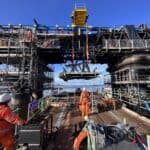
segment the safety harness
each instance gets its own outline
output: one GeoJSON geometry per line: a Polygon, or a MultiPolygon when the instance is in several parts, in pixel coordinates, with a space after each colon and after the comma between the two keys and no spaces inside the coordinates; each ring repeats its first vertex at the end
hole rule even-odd
{"type": "Polygon", "coordinates": [[[102,126],[101,126],[97,124],[93,122],[95,121],[89,120],[88,120],[83,129],[83,131],[84,131],[88,132],[88,139],[87,137],[88,141],[87,140],[88,144],[88,150],[98,150],[102,149],[105,145],[105,133],[102,126]]]}

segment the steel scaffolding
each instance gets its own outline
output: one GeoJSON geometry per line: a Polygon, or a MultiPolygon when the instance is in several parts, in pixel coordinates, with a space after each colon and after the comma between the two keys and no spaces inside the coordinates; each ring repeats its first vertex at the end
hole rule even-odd
{"type": "Polygon", "coordinates": [[[48,68],[45,63],[41,62],[37,53],[37,47],[35,43],[36,36],[34,32],[34,28],[29,27],[17,26],[13,26],[9,25],[11,26],[0,26],[0,60],[1,64],[5,64],[5,67],[1,67],[2,69],[0,72],[1,83],[0,81],[1,92],[8,91],[14,92],[20,93],[18,92],[29,93],[33,91],[31,90],[35,90],[38,89],[42,91],[44,87],[43,88],[43,83],[46,82],[52,82],[53,80],[52,68],[48,68]],[[47,71],[47,76],[43,74],[47,71]],[[11,68],[9,67],[12,66],[11,68]]]}

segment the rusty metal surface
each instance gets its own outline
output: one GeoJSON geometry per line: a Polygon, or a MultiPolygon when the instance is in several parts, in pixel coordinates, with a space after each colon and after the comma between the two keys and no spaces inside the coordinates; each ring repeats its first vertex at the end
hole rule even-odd
{"type": "Polygon", "coordinates": [[[114,111],[114,115],[115,114],[121,118],[123,121],[123,118],[126,118],[127,123],[138,128],[136,129],[142,134],[146,134],[150,133],[150,124],[147,123],[140,119],[140,117],[136,117],[131,114],[128,113],[122,109],[121,109],[117,111],[114,111]]]}
{"type": "MultiPolygon", "coordinates": [[[[47,149],[56,150],[68,150],[72,149],[73,142],[75,137],[75,124],[78,131],[80,127],[79,127],[83,120],[77,107],[67,107],[66,112],[66,114],[61,126],[58,132],[55,136],[55,140],[50,141],[49,148],[47,149]]],[[[108,112],[106,112],[95,114],[90,114],[90,118],[94,120],[95,122],[103,125],[110,124],[114,124],[119,121],[118,120],[118,119],[123,120],[124,117],[126,117],[127,121],[128,124],[137,127],[138,124],[138,131],[142,134],[146,134],[150,133],[150,125],[145,123],[141,120],[135,117],[121,109],[119,109],[115,111],[112,111],[112,113],[108,112]],[[115,116],[117,117],[114,117],[115,116]]],[[[58,107],[57,110],[55,108],[53,114],[54,118],[54,122],[57,121],[58,115],[60,113],[60,109],[58,107]]],[[[113,145],[113,147],[118,147],[119,149],[119,145],[113,145]]],[[[129,143],[128,145],[130,145],[129,143]]]]}

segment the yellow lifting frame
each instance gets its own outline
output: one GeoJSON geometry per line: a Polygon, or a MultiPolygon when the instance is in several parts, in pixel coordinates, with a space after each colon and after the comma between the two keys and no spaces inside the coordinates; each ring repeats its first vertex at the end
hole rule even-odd
{"type": "Polygon", "coordinates": [[[85,8],[75,8],[72,13],[72,27],[86,27],[86,24],[88,16],[87,13],[87,9],[85,8]]]}

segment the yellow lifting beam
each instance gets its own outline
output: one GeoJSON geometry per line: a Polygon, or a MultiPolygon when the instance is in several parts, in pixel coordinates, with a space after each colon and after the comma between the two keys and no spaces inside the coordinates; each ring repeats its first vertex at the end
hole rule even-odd
{"type": "Polygon", "coordinates": [[[86,25],[87,20],[88,16],[87,13],[87,9],[84,7],[75,7],[75,8],[72,13],[72,27],[85,27],[86,25]]]}

